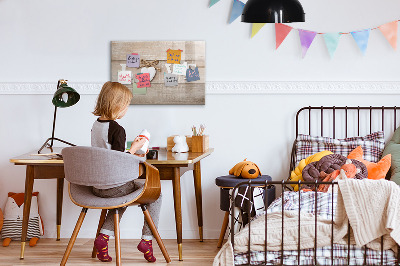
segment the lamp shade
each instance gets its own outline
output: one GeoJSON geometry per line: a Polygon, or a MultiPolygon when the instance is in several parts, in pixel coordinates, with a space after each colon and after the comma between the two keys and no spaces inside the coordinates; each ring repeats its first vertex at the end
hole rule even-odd
{"type": "Polygon", "coordinates": [[[301,4],[298,0],[249,0],[245,5],[242,14],[242,22],[253,23],[280,23],[301,22],[305,22],[305,14],[303,8],[301,4]]]}
{"type": "Polygon", "coordinates": [[[54,93],[53,97],[52,102],[54,106],[63,108],[65,107],[69,107],[75,104],[79,101],[80,97],[79,93],[77,91],[70,87],[66,84],[61,84],[58,88],[58,90],[54,93]]]}

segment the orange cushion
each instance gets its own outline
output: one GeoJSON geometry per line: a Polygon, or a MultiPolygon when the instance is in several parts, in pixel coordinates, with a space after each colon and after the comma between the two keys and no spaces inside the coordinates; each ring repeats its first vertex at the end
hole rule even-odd
{"type": "Polygon", "coordinates": [[[368,179],[372,179],[376,180],[385,178],[387,173],[388,172],[391,165],[391,154],[389,154],[383,157],[379,162],[375,163],[367,161],[363,159],[363,151],[361,146],[356,147],[352,152],[351,151],[347,158],[351,159],[355,159],[365,164],[367,168],[368,172],[368,179]]]}

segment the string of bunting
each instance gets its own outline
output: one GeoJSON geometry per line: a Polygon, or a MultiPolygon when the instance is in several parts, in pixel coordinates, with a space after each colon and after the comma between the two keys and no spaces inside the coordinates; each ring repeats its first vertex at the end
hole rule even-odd
{"type": "MultiPolygon", "coordinates": [[[[302,49],[302,57],[304,58],[313,41],[317,35],[322,35],[328,50],[330,57],[333,57],[338,46],[341,35],[351,34],[362,54],[364,55],[367,49],[370,33],[373,30],[379,29],[395,51],[397,48],[398,20],[396,20],[373,28],[369,28],[361,30],[348,32],[336,32],[326,33],[318,32],[296,28],[280,23],[275,23],[276,47],[277,50],[281,44],[292,30],[297,30],[299,33],[300,41],[302,49]]],[[[232,8],[229,19],[229,25],[231,23],[241,16],[245,4],[239,0],[233,0],[232,8]]],[[[252,23],[252,31],[251,38],[253,38],[263,27],[266,23],[252,23]]],[[[221,0],[210,0],[209,8],[211,7],[221,0]]]]}

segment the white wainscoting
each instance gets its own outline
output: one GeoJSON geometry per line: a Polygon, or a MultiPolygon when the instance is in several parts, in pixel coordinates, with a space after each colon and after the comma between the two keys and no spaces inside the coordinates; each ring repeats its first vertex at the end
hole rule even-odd
{"type": "MultiPolygon", "coordinates": [[[[326,81],[322,82],[314,81],[285,81],[259,82],[214,81],[206,83],[206,93],[215,95],[222,94],[381,94],[400,94],[400,82],[396,81],[376,81],[372,82],[350,81],[326,81]]],[[[32,83],[0,83],[0,94],[53,94],[57,83],[34,82],[32,83]]],[[[85,82],[75,83],[71,82],[69,85],[77,90],[81,94],[91,95],[98,94],[104,82],[85,82]]]]}

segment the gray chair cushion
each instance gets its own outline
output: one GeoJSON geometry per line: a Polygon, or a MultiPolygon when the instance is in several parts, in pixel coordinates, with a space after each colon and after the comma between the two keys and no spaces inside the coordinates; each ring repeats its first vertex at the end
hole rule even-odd
{"type": "MultiPolygon", "coordinates": [[[[82,206],[87,206],[96,208],[104,208],[108,207],[117,206],[131,201],[137,197],[143,190],[144,186],[137,190],[132,193],[125,196],[113,198],[102,198],[97,196],[92,193],[92,187],[88,186],[79,185],[70,183],[70,194],[72,199],[78,204],[82,206]]],[[[145,182],[145,180],[136,180],[135,183],[138,182],[145,182]]]]}

